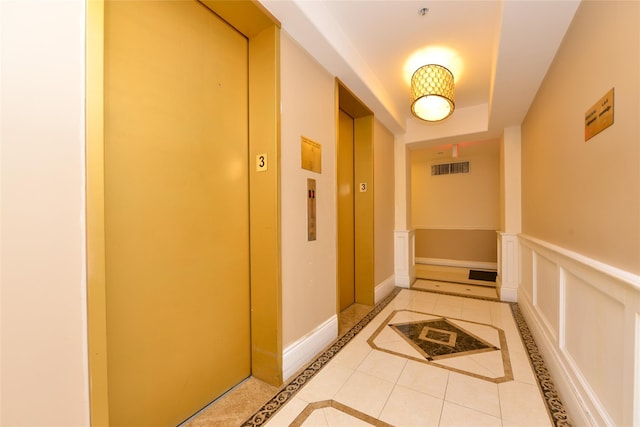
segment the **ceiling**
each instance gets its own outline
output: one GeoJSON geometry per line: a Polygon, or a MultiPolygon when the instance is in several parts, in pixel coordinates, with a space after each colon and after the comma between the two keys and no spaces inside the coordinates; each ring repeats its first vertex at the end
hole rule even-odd
{"type": "Polygon", "coordinates": [[[262,4],[281,22],[283,30],[288,33],[332,74],[336,76],[369,107],[383,124],[413,148],[463,142],[479,141],[499,137],[504,128],[521,124],[579,4],[579,0],[447,0],[431,1],[389,0],[261,0],[262,4]],[[409,96],[409,78],[420,65],[435,62],[452,69],[456,83],[455,110],[452,116],[442,122],[428,123],[411,116],[409,96]],[[420,61],[409,66],[410,58],[416,54],[421,55],[420,61]],[[419,13],[425,7],[428,11],[419,13]]]}

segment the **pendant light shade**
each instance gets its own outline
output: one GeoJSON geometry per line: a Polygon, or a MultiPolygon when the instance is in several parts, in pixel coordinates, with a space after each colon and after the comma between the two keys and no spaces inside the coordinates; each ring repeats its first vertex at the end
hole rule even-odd
{"type": "Polygon", "coordinates": [[[455,107],[454,100],[454,81],[453,74],[446,68],[442,66],[434,64],[430,64],[421,67],[414,72],[411,81],[411,109],[413,114],[418,118],[427,121],[440,121],[450,116],[453,112],[455,107]]]}

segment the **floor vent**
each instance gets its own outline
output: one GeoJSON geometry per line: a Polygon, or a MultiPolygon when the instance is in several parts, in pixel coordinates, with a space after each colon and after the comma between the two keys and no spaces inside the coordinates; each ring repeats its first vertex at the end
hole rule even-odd
{"type": "Polygon", "coordinates": [[[431,175],[443,175],[465,173],[469,173],[469,161],[464,161],[466,162],[461,162],[441,164],[431,165],[431,175]]]}

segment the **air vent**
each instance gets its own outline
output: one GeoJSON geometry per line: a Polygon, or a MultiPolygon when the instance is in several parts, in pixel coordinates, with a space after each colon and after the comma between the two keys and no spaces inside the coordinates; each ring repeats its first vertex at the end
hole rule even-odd
{"type": "Polygon", "coordinates": [[[465,173],[469,173],[469,161],[464,161],[466,162],[461,162],[441,164],[431,165],[431,175],[443,175],[465,173]]]}

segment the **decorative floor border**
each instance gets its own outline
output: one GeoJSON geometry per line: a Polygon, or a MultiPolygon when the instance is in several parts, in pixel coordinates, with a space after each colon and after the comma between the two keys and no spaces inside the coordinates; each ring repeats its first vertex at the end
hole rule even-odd
{"type": "Polygon", "coordinates": [[[538,385],[546,405],[551,420],[556,427],[570,427],[571,425],[568,416],[549,372],[540,353],[532,335],[517,303],[509,303],[511,307],[512,313],[528,355],[538,385]]]}
{"type": "MultiPolygon", "coordinates": [[[[267,423],[272,416],[281,408],[347,344],[385,308],[397,295],[403,288],[395,287],[393,291],[373,308],[368,314],[315,359],[303,370],[285,385],[266,403],[255,413],[243,423],[240,427],[260,427],[267,423]]],[[[571,427],[566,411],[540,353],[517,303],[508,303],[511,308],[513,316],[526,349],[540,390],[547,407],[547,411],[555,427],[571,427]]],[[[410,289],[415,291],[438,293],[431,291],[416,289],[410,289]]],[[[497,301],[481,297],[474,297],[478,299],[497,301]]],[[[465,298],[475,298],[472,296],[467,296],[455,295],[465,298]]]]}
{"type": "Polygon", "coordinates": [[[276,393],[276,395],[261,407],[258,411],[242,424],[242,427],[256,427],[261,426],[267,422],[270,418],[314,376],[347,344],[378,314],[390,303],[403,288],[395,287],[392,292],[375,306],[368,314],[349,330],[335,341],[332,345],[315,359],[301,372],[276,393]]]}

